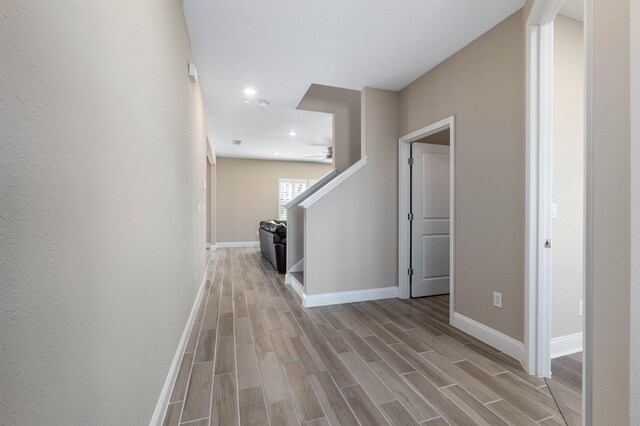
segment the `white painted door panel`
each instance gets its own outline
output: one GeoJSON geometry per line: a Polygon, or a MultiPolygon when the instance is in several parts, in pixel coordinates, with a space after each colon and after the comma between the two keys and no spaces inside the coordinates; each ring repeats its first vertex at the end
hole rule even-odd
{"type": "Polygon", "coordinates": [[[449,146],[416,143],[412,144],[412,155],[414,159],[412,170],[412,206],[414,217],[412,224],[412,266],[414,274],[411,281],[412,290],[411,297],[418,297],[449,293],[450,270],[449,266],[450,258],[450,151],[449,146]]]}

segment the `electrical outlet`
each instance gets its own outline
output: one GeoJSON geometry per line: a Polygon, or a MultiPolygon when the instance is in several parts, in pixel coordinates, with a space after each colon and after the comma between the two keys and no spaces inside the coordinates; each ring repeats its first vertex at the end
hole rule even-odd
{"type": "Polygon", "coordinates": [[[498,292],[493,292],[493,305],[496,307],[501,308],[503,307],[502,302],[502,293],[498,292]]]}
{"type": "Polygon", "coordinates": [[[578,311],[579,317],[582,317],[584,314],[584,308],[583,301],[580,301],[579,304],[578,311]]]}

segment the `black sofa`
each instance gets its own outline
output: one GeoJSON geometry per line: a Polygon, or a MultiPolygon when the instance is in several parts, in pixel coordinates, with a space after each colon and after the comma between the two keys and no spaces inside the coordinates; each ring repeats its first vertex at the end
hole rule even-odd
{"type": "Polygon", "coordinates": [[[259,230],[260,242],[260,246],[262,254],[279,273],[286,273],[286,244],[287,230],[286,221],[278,220],[267,220],[260,222],[259,230]]]}

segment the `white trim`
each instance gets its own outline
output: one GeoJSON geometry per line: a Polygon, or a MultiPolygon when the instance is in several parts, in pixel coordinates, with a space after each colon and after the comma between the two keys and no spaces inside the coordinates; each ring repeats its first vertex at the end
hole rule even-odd
{"type": "Polygon", "coordinates": [[[515,339],[459,313],[454,312],[451,321],[451,325],[458,328],[463,331],[493,347],[518,360],[521,362],[524,354],[524,347],[523,343],[515,339]]]}
{"type": "Polygon", "coordinates": [[[298,205],[303,208],[307,209],[316,202],[322,198],[334,188],[336,187],[346,180],[352,175],[367,164],[368,157],[365,156],[361,159],[352,165],[347,169],[325,185],[301,203],[298,205]]]}
{"type": "Polygon", "coordinates": [[[337,172],[336,168],[332,170],[326,174],[300,194],[288,202],[284,204],[285,209],[289,209],[299,204],[336,176],[337,172]]]}
{"type": "Polygon", "coordinates": [[[398,286],[393,286],[391,287],[377,288],[373,289],[359,290],[340,292],[311,295],[304,293],[302,295],[304,307],[312,307],[365,301],[394,298],[398,296],[398,286]]]}
{"type": "Polygon", "coordinates": [[[217,247],[215,243],[207,243],[206,246],[207,250],[212,250],[212,251],[217,249],[217,247]]]}
{"type": "Polygon", "coordinates": [[[260,243],[259,241],[246,241],[244,242],[217,242],[216,245],[217,248],[230,248],[251,247],[259,247],[260,243]]]}
{"type": "Polygon", "coordinates": [[[285,283],[289,284],[296,293],[304,300],[305,296],[304,292],[304,288],[292,274],[288,273],[285,276],[285,283]]]}
{"type": "Polygon", "coordinates": [[[550,289],[551,271],[551,250],[544,247],[544,241],[551,238],[551,219],[553,110],[552,106],[553,74],[553,21],[564,0],[538,0],[534,2],[526,23],[526,83],[526,128],[525,243],[525,348],[523,363],[528,374],[550,377],[551,303],[550,289]]]}
{"type": "Polygon", "coordinates": [[[455,308],[455,209],[455,166],[456,162],[455,157],[456,153],[455,144],[455,117],[451,116],[440,121],[406,135],[399,138],[398,151],[399,188],[398,195],[398,204],[399,212],[398,221],[399,236],[398,263],[399,267],[398,276],[399,287],[398,292],[398,298],[410,298],[410,288],[409,277],[407,273],[410,263],[409,247],[410,241],[410,231],[408,217],[410,196],[410,172],[407,165],[410,154],[410,143],[448,128],[450,132],[450,253],[450,320],[452,320],[455,308]]]}
{"type": "Polygon", "coordinates": [[[205,267],[203,279],[195,299],[180,340],[172,362],[170,367],[149,425],[161,425],[163,421],[170,401],[170,397],[176,380],[182,359],[195,318],[204,294],[205,286],[207,275],[207,267],[205,267]]]}
{"type": "Polygon", "coordinates": [[[583,332],[557,337],[551,339],[551,347],[550,354],[551,359],[552,359],[580,352],[583,350],[583,332]]]}

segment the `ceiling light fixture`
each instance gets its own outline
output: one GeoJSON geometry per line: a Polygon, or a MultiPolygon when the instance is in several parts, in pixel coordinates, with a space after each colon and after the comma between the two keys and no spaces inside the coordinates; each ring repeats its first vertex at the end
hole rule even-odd
{"type": "Polygon", "coordinates": [[[233,141],[232,139],[232,144],[235,145],[239,145],[243,142],[241,140],[235,139],[233,141]]]}
{"type": "Polygon", "coordinates": [[[290,136],[295,136],[298,134],[294,131],[289,131],[288,134],[290,136]]]}
{"type": "Polygon", "coordinates": [[[244,94],[248,96],[252,96],[256,94],[258,92],[254,88],[248,87],[243,90],[244,94]]]}
{"type": "Polygon", "coordinates": [[[265,108],[265,109],[269,107],[269,105],[270,105],[268,101],[264,100],[260,100],[259,103],[260,107],[265,108]]]}
{"type": "Polygon", "coordinates": [[[274,157],[275,156],[279,155],[279,152],[273,152],[274,157]]]}

